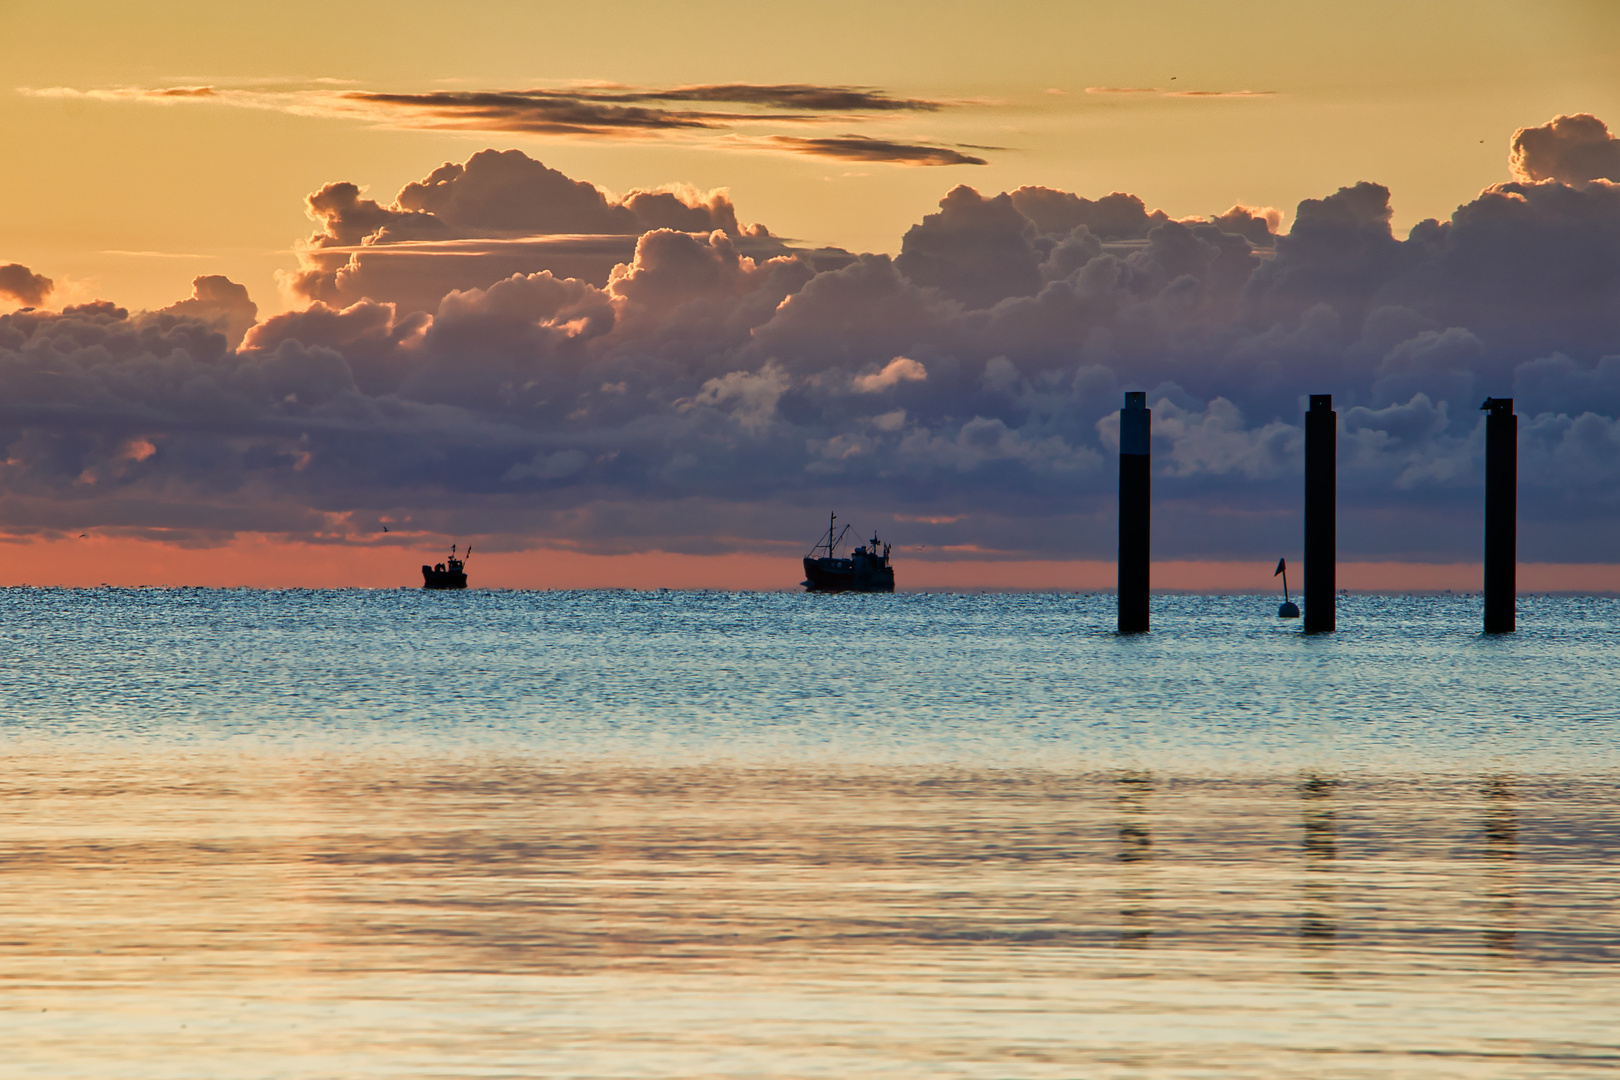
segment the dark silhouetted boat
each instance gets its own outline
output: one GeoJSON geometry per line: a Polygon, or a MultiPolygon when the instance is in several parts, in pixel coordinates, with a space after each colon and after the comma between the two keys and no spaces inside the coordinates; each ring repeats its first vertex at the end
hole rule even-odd
{"type": "Polygon", "coordinates": [[[455,589],[465,589],[467,585],[467,576],[464,569],[465,558],[470,557],[471,549],[470,545],[464,557],[458,558],[456,554],[456,545],[452,545],[452,552],[446,561],[432,566],[423,565],[424,589],[434,590],[455,589]]]}
{"type": "Polygon", "coordinates": [[[868,545],[857,546],[847,559],[836,557],[836,549],[851,526],[846,525],[842,532],[836,532],[836,515],[832,513],[826,538],[818,543],[803,560],[806,579],[801,583],[809,592],[894,592],[894,570],[889,564],[890,545],[880,542],[875,532],[868,545]]]}

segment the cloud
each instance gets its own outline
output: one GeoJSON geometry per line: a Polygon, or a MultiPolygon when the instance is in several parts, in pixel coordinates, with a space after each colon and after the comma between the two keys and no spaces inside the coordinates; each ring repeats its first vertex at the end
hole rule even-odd
{"type": "Polygon", "coordinates": [[[632,130],[660,131],[672,128],[713,128],[757,118],[758,113],[668,108],[675,103],[700,103],[752,106],[773,110],[789,110],[786,119],[815,120],[827,115],[911,111],[933,112],[943,107],[939,102],[916,99],[896,99],[877,89],[803,84],[717,84],[655,90],[633,88],[499,91],[437,91],[409,94],[350,90],[340,95],[343,101],[387,112],[413,114],[425,126],[449,126],[469,130],[526,132],[548,134],[602,135],[632,130]]]}
{"type": "Polygon", "coordinates": [[[789,378],[778,364],[768,361],[757,373],[736,370],[722,377],[707,380],[691,401],[690,406],[730,407],[729,413],[745,431],[758,434],[771,423],[778,403],[791,384],[789,378]]]}
{"type": "Polygon", "coordinates": [[[852,382],[856,391],[862,393],[875,393],[890,389],[902,382],[923,381],[927,378],[926,368],[916,360],[898,355],[880,370],[856,377],[852,382]]]}
{"type": "Polygon", "coordinates": [[[451,130],[556,135],[595,136],[688,129],[712,130],[737,117],[733,114],[694,110],[680,110],[605,102],[588,96],[542,92],[502,92],[442,91],[422,93],[394,93],[351,91],[340,95],[344,102],[373,111],[403,126],[451,130]]]}
{"type": "Polygon", "coordinates": [[[802,84],[737,84],[733,83],[690,86],[660,91],[599,91],[596,97],[629,100],[696,101],[752,104],[781,109],[812,110],[819,112],[906,111],[937,111],[945,106],[939,101],[890,97],[886,92],[875,88],[802,84]]]}
{"type": "Polygon", "coordinates": [[[53,290],[54,284],[51,279],[35,273],[25,266],[15,263],[0,265],[0,296],[8,297],[25,306],[37,306],[43,303],[53,290]]]}
{"type": "Polygon", "coordinates": [[[1146,96],[1166,98],[1190,98],[1197,99],[1220,98],[1251,98],[1276,96],[1276,91],[1258,91],[1245,89],[1224,91],[1206,90],[1180,90],[1157,87],[1129,87],[1092,86],[1085,89],[1085,94],[1096,95],[1146,96]]]}
{"type": "Polygon", "coordinates": [[[761,118],[761,113],[670,108],[674,104],[700,103],[751,106],[778,111],[771,119],[807,121],[852,114],[896,112],[933,112],[943,107],[942,103],[917,99],[896,99],[874,88],[793,84],[715,84],[656,90],[634,88],[500,91],[436,91],[419,93],[343,92],[341,100],[400,117],[417,126],[559,135],[602,135],[687,128],[714,129],[761,118]]]}
{"type": "Polygon", "coordinates": [[[1041,283],[1040,266],[1043,259],[1035,244],[1036,228],[1006,193],[987,199],[968,186],[957,186],[940,202],[940,212],[928,215],[905,234],[896,266],[911,282],[940,289],[948,297],[976,307],[988,307],[1007,296],[1032,294],[1041,283]]]}
{"type": "Polygon", "coordinates": [[[765,141],[769,144],[799,153],[836,159],[869,162],[881,162],[921,166],[987,165],[986,159],[966,154],[949,147],[852,135],[833,137],[770,136],[765,141]]]}
{"type": "Polygon", "coordinates": [[[1282,211],[1273,207],[1250,207],[1239,204],[1233,206],[1222,214],[1212,216],[1211,221],[1226,232],[1243,236],[1257,247],[1273,248],[1283,217],[1282,211]]]}
{"type": "Polygon", "coordinates": [[[1115,192],[1095,200],[1067,192],[1047,188],[1026,186],[1014,190],[1008,196],[1016,210],[1034,224],[1038,234],[1057,236],[1071,233],[1082,227],[1102,240],[1113,241],[1144,239],[1151,228],[1169,221],[1168,216],[1161,211],[1148,212],[1142,199],[1127,193],[1115,192]]]}
{"type": "MultiPolygon", "coordinates": [[[[1300,426],[1273,419],[1254,428],[1245,423],[1241,410],[1225,397],[1215,397],[1198,413],[1178,406],[1173,401],[1163,400],[1155,404],[1154,437],[1169,444],[1164,466],[1165,475],[1177,477],[1237,475],[1252,479],[1272,479],[1298,468],[1302,462],[1303,434],[1300,426]]],[[[1117,425],[1117,416],[1109,418],[1117,425]]]]}
{"type": "Polygon", "coordinates": [[[184,259],[189,261],[213,259],[218,256],[200,253],[114,249],[103,249],[99,254],[141,258],[184,259]]]}
{"type": "Polygon", "coordinates": [[[1510,167],[1515,178],[1525,182],[1550,180],[1566,184],[1573,184],[1601,180],[1620,181],[1620,140],[1611,135],[1605,123],[1590,114],[1558,115],[1544,125],[1516,130],[1511,141],[1510,167]]]}
{"type": "Polygon", "coordinates": [[[224,332],[232,347],[238,345],[257,320],[257,306],[250,299],[246,288],[220,275],[208,275],[194,278],[192,296],[160,310],[157,314],[167,314],[200,321],[214,326],[224,332]]]}
{"type": "Polygon", "coordinates": [[[1197,90],[1175,91],[1166,91],[1163,96],[1175,98],[1252,98],[1276,96],[1276,91],[1259,91],[1244,89],[1229,91],[1205,91],[1197,90]]]}
{"type": "Polygon", "coordinates": [[[1146,390],[1154,412],[1156,542],[1163,557],[1272,557],[1298,533],[1301,413],[1308,393],[1333,393],[1340,420],[1340,549],[1346,558],[1477,559],[1484,396],[1515,396],[1521,420],[1521,553],[1528,559],[1612,561],[1620,513],[1620,185],[1546,180],[1494,184],[1449,215],[1396,234],[1388,189],[1363,181],[1300,202],[1285,233],[1279,211],[1245,206],[1175,219],[1128,193],[953,189],[898,240],[899,256],[796,251],[742,218],[728,194],[674,187],[615,196],[519,154],[489,152],[432,171],[385,203],[348,182],[324,186],[308,204],[318,227],[303,252],[303,308],[254,324],[233,348],[253,302],[232,282],[199,277],[190,299],[151,313],[101,303],[0,316],[0,521],[12,533],[48,535],[86,529],[207,543],[247,530],[335,544],[383,516],[399,528],[474,536],[491,550],[541,541],[605,551],[745,549],[789,538],[829,504],[926,545],[1026,557],[1110,557],[1120,392],[1146,390]]]}
{"type": "Polygon", "coordinates": [[[366,197],[357,183],[331,182],[307,197],[307,214],[319,226],[299,250],[302,268],[281,278],[293,296],[344,308],[365,299],[394,303],[405,310],[432,311],[450,291],[487,287],[504,278],[543,270],[603,285],[614,267],[632,259],[638,236],[659,229],[726,233],[755,253],[775,254],[788,249],[761,226],[740,225],[727,191],[702,191],[679,185],[612,196],[593,185],[569,178],[516,150],[484,150],[462,163],[446,163],[420,180],[405,185],[389,205],[366,197]]]}
{"type": "MultiPolygon", "coordinates": [[[[869,118],[935,112],[952,106],[942,101],[894,97],[880,88],[813,84],[709,84],[664,88],[617,86],[465,90],[396,91],[340,88],[317,79],[317,89],[297,89],[199,86],[19,89],[26,96],[168,106],[202,104],[283,112],[299,116],[343,119],[400,128],[525,135],[562,138],[623,139],[678,136],[703,138],[716,149],[738,144],[732,134],[740,128],[860,122],[869,118]]],[[[938,165],[985,163],[954,150],[899,140],[867,139],[857,135],[822,139],[764,138],[745,145],[856,160],[938,165]]]]}

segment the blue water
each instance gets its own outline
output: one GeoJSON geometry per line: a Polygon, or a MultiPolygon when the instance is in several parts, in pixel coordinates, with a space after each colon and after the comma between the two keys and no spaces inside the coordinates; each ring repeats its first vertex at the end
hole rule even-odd
{"type": "Polygon", "coordinates": [[[0,606],[0,1077],[60,1080],[303,1080],[440,1077],[1135,1080],[1586,1077],[1620,1068],[1620,878],[1620,599],[1524,597],[1515,635],[1482,637],[1478,597],[1343,597],[1337,634],[1307,638],[1264,597],[1155,597],[1151,635],[1116,637],[1112,597],[1083,595],[857,596],[697,593],[5,589],[0,606]]]}
{"type": "Polygon", "coordinates": [[[333,743],[590,757],[895,760],[1263,772],[1303,767],[1465,771],[1504,763],[1523,770],[1588,772],[1620,765],[1620,599],[1522,598],[1518,633],[1481,636],[1478,597],[1341,597],[1338,633],[1307,638],[1264,597],[1156,597],[1151,635],[1123,638],[1112,633],[1113,599],[1105,595],[973,595],[813,596],[771,593],[16,589],[0,592],[0,636],[9,674],[0,697],[0,725],[15,735],[180,742],[333,743]]]}

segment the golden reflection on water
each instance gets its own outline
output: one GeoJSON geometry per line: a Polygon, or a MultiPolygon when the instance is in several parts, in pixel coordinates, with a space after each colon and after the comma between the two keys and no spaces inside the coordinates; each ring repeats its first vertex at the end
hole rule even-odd
{"type": "Polygon", "coordinates": [[[13,756],[0,795],[0,1074],[9,1077],[651,1076],[662,1077],[1550,1077],[1620,1067],[1620,932],[1612,858],[1619,829],[1613,781],[1502,775],[1411,779],[1316,775],[1203,780],[1149,773],[931,772],[922,769],[545,767],[518,762],[128,756],[13,756]]]}

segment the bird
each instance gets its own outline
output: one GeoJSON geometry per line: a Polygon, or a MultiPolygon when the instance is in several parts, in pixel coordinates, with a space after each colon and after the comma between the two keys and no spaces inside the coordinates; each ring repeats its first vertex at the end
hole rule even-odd
{"type": "Polygon", "coordinates": [[[389,531],[388,527],[386,525],[382,525],[382,530],[384,533],[388,533],[389,531]]]}
{"type": "Polygon", "coordinates": [[[88,534],[82,533],[81,533],[79,537],[81,539],[88,538],[88,534]]]}

